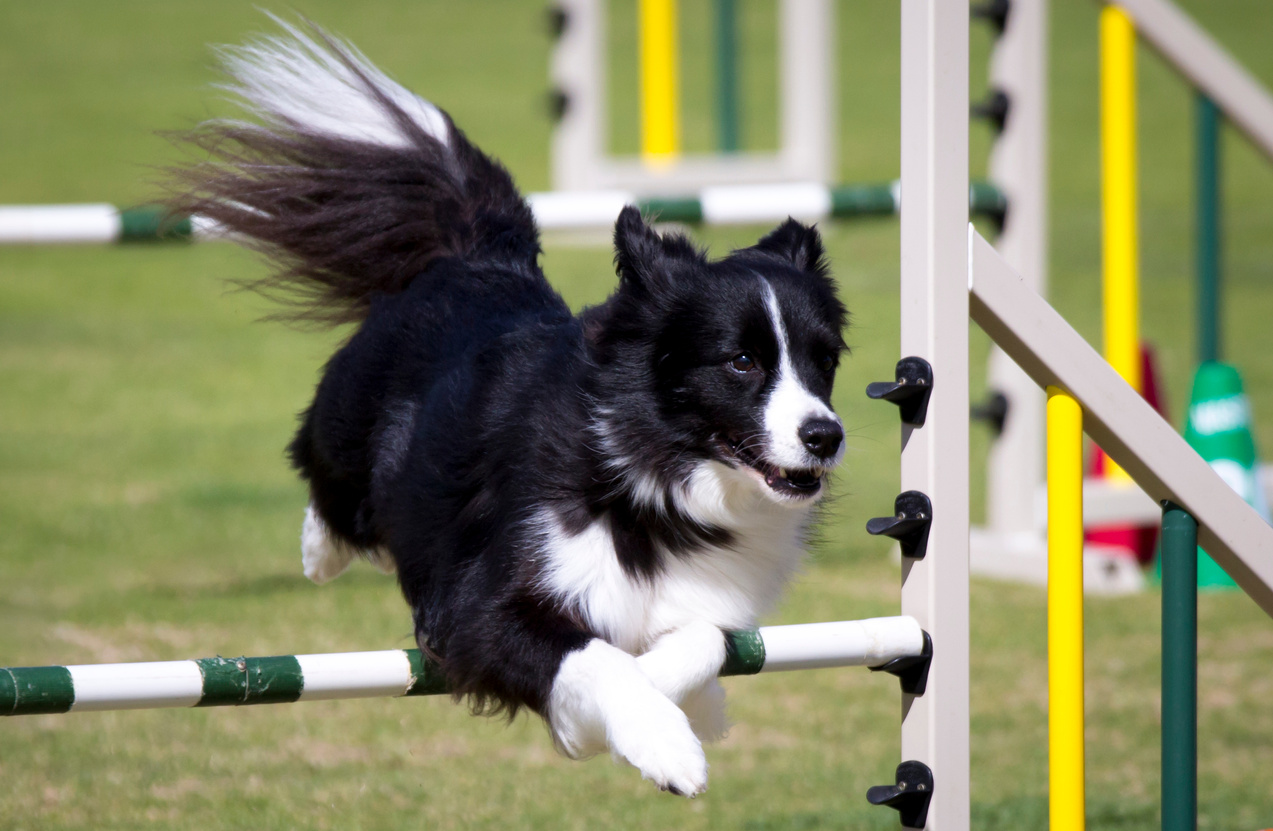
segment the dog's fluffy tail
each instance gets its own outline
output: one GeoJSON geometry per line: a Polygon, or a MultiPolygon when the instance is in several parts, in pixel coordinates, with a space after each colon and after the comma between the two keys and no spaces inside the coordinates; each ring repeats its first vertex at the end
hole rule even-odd
{"type": "Polygon", "coordinates": [[[490,255],[537,270],[538,234],[533,215],[505,169],[471,144],[444,111],[406,90],[372,65],[355,48],[310,25],[299,27],[280,22],[286,34],[221,51],[230,82],[225,85],[255,120],[221,120],[205,123],[183,138],[209,152],[212,159],[175,170],[178,194],[169,203],[173,210],[205,216],[267,255],[279,268],[257,288],[296,301],[296,317],[335,322],[362,319],[373,295],[401,291],[437,257],[490,255]]]}

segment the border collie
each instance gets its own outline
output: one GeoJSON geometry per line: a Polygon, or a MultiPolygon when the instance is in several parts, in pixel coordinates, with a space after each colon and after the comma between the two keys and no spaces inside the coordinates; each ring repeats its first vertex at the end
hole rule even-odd
{"type": "Polygon", "coordinates": [[[720,738],[727,727],[717,675],[726,653],[722,629],[751,627],[770,608],[799,562],[826,476],[842,457],[843,430],[829,403],[846,321],[816,230],[789,219],[755,244],[713,261],[682,236],[655,232],[632,205],[620,212],[613,232],[618,285],[607,301],[574,315],[540,270],[538,228],[507,170],[470,143],[445,112],[393,82],[352,47],[316,29],[284,25],[286,33],[223,52],[230,83],[251,119],[209,122],[189,135],[211,158],[180,170],[175,208],[210,218],[272,259],[278,268],[263,288],[300,291],[300,316],[358,325],[328,363],[288,452],[311,492],[302,537],[304,571],[318,583],[335,577],[358,555],[396,574],[413,614],[418,646],[439,662],[456,697],[467,697],[475,712],[535,711],[545,719],[558,750],[575,759],[608,749],[665,791],[693,797],[708,783],[702,742],[720,738]]]}

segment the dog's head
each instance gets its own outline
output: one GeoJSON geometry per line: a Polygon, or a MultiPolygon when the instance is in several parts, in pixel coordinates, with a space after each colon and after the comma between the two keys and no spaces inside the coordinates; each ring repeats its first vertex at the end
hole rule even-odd
{"type": "Polygon", "coordinates": [[[841,333],[848,317],[830,279],[818,231],[790,219],[754,245],[712,263],[681,235],[660,236],[644,222],[636,208],[627,207],[619,217],[615,231],[616,265],[621,285],[591,334],[599,361],[612,369],[602,422],[603,452],[647,493],[684,481],[704,461],[718,463],[721,474],[744,478],[778,504],[805,505],[821,495],[825,474],[837,465],[843,455],[843,428],[829,401],[836,372],[845,344],[841,333]]]}

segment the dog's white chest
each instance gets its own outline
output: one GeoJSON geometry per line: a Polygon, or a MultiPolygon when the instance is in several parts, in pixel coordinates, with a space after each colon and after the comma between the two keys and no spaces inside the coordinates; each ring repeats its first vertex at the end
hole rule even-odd
{"type": "Polygon", "coordinates": [[[613,644],[633,654],[643,653],[657,636],[695,621],[706,621],[721,629],[754,627],[757,617],[770,610],[801,557],[799,524],[775,527],[736,539],[729,548],[709,547],[678,554],[664,554],[665,569],[651,578],[631,576],[621,565],[606,522],[602,519],[574,535],[564,533],[554,519],[546,523],[547,533],[543,579],[545,588],[567,606],[578,611],[589,627],[613,644]]]}

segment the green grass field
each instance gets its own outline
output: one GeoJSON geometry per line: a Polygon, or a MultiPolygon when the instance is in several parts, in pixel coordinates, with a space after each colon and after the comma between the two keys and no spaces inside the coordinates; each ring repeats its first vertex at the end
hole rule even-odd
{"type": "MultiPolygon", "coordinates": [[[[410,645],[410,618],[394,584],[365,566],[320,589],[301,576],[297,537],[306,496],[281,453],[325,358],[342,335],[258,322],[270,307],[226,282],[261,273],[253,257],[226,244],[0,249],[0,666],[389,648],[410,645]]],[[[865,788],[888,781],[898,760],[898,691],[892,679],[848,669],[729,680],[734,732],[710,753],[711,791],[692,802],[658,794],[631,769],[600,759],[575,764],[557,757],[540,722],[478,720],[446,699],[381,700],[254,708],[40,716],[0,721],[0,829],[277,828],[896,828],[896,814],[866,805],[865,788]]],[[[0,5],[0,203],[150,200],[157,167],[178,157],[157,131],[179,129],[225,109],[208,85],[215,79],[208,44],[238,42],[269,25],[252,3],[46,1],[0,5]]],[[[505,160],[526,190],[548,188],[547,40],[541,2],[300,2],[291,6],[350,38],[393,75],[447,107],[478,142],[505,160]]],[[[854,316],[851,358],[835,393],[851,442],[820,544],[775,621],[793,622],[896,614],[899,570],[862,524],[890,507],[898,485],[896,412],[863,396],[866,382],[889,377],[898,353],[896,222],[825,227],[836,272],[854,316]]],[[[977,829],[1043,828],[1047,822],[1045,595],[1035,588],[973,581],[973,819],[977,829]]],[[[1200,826],[1219,830],[1273,827],[1273,624],[1242,594],[1207,594],[1200,600],[1200,826]]],[[[1158,595],[1087,602],[1088,817],[1092,828],[1156,829],[1159,782],[1158,595]]],[[[1141,59],[1143,330],[1158,347],[1172,413],[1179,424],[1192,370],[1190,92],[1148,51],[1141,59]]],[[[1096,7],[1080,1],[1054,3],[1052,47],[1052,300],[1088,340],[1099,342],[1096,7]]],[[[1261,448],[1273,449],[1273,171],[1238,135],[1226,135],[1226,353],[1246,374],[1261,448]]],[[[898,19],[896,0],[857,0],[839,5],[841,171],[844,181],[889,179],[898,173],[898,19]]],[[[1266,83],[1273,83],[1272,18],[1262,0],[1190,0],[1185,5],[1266,83]]],[[[573,305],[596,302],[614,286],[609,251],[549,246],[544,267],[573,305]]],[[[773,142],[774,86],[763,55],[750,56],[745,145],[773,142]]],[[[708,56],[687,56],[688,140],[710,145],[708,56]]],[[[744,2],[748,44],[772,44],[772,2],[744,2]]],[[[699,239],[718,253],[753,241],[763,229],[703,230],[699,239]]],[[[985,430],[974,426],[972,500],[980,511],[985,430]]],[[[687,3],[686,43],[706,44],[704,4],[687,3]]],[[[974,97],[982,90],[989,36],[974,31],[974,97]]],[[[616,56],[631,56],[630,23],[617,17],[611,33],[616,56]]],[[[974,127],[972,171],[983,173],[989,133],[974,127]]],[[[979,373],[988,341],[973,333],[974,367],[979,373]]],[[[617,67],[611,86],[621,96],[634,82],[617,67]]],[[[635,124],[630,106],[613,114],[617,129],[635,124]]]]}

